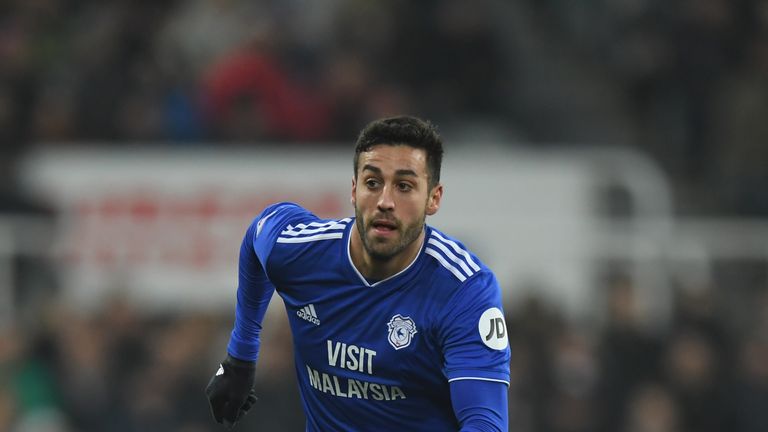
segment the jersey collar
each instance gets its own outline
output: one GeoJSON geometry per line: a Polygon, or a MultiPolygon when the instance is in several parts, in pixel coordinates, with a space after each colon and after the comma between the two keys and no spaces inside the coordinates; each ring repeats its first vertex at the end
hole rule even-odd
{"type": "Polygon", "coordinates": [[[348,226],[346,246],[346,253],[349,265],[362,283],[368,287],[375,287],[396,278],[405,273],[414,266],[414,265],[423,254],[426,243],[426,241],[430,234],[430,229],[425,223],[424,228],[425,232],[419,252],[414,258],[409,265],[399,272],[393,275],[374,283],[369,283],[366,278],[362,275],[354,264],[351,257],[351,237],[352,229],[356,229],[355,218],[352,218],[352,222],[348,226]]]}

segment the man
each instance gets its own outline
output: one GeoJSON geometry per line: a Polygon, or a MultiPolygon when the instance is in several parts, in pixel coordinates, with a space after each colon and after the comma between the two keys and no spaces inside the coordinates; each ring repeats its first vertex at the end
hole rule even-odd
{"type": "Polygon", "coordinates": [[[356,143],[351,199],[356,217],[323,221],[296,204],[282,203],[267,207],[250,226],[241,247],[236,318],[226,357],[206,389],[215,420],[231,427],[255,402],[253,386],[262,319],[275,288],[284,300],[293,336],[296,369],[308,431],[506,431],[510,356],[498,284],[492,272],[455,240],[425,224],[426,216],[437,213],[443,193],[440,177],[443,143],[432,124],[413,117],[403,116],[374,121],[364,128],[356,143]]]}

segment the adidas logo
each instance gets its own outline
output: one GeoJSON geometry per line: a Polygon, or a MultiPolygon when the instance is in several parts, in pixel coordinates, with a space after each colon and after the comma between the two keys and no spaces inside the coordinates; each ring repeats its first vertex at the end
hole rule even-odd
{"type": "Polygon", "coordinates": [[[318,326],[320,325],[320,321],[318,318],[313,304],[309,304],[301,309],[297,310],[297,316],[318,326]]]}

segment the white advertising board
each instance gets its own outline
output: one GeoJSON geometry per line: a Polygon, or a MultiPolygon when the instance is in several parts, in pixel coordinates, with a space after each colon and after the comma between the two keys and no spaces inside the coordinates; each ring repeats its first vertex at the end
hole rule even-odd
{"type": "MultiPolygon", "coordinates": [[[[277,201],[294,201],[325,217],[351,216],[351,150],[316,150],[310,147],[290,147],[286,149],[234,150],[138,150],[111,152],[75,149],[37,152],[23,163],[22,180],[28,191],[52,204],[61,214],[57,238],[51,239],[67,298],[81,305],[97,304],[116,291],[150,308],[231,308],[236,287],[237,255],[245,228],[264,206],[277,201]]],[[[572,309],[583,308],[589,300],[592,217],[592,177],[587,166],[579,161],[507,150],[449,152],[445,156],[442,179],[445,189],[442,208],[428,222],[463,242],[496,272],[507,300],[512,301],[532,283],[572,309]]]]}

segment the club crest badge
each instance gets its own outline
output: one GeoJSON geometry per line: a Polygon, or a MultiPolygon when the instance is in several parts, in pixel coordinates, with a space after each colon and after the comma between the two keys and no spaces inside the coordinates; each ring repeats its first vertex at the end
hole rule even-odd
{"type": "Polygon", "coordinates": [[[417,331],[414,321],[409,317],[404,317],[399,314],[395,314],[388,323],[388,340],[392,347],[398,350],[409,346],[413,338],[413,336],[417,331]]]}

